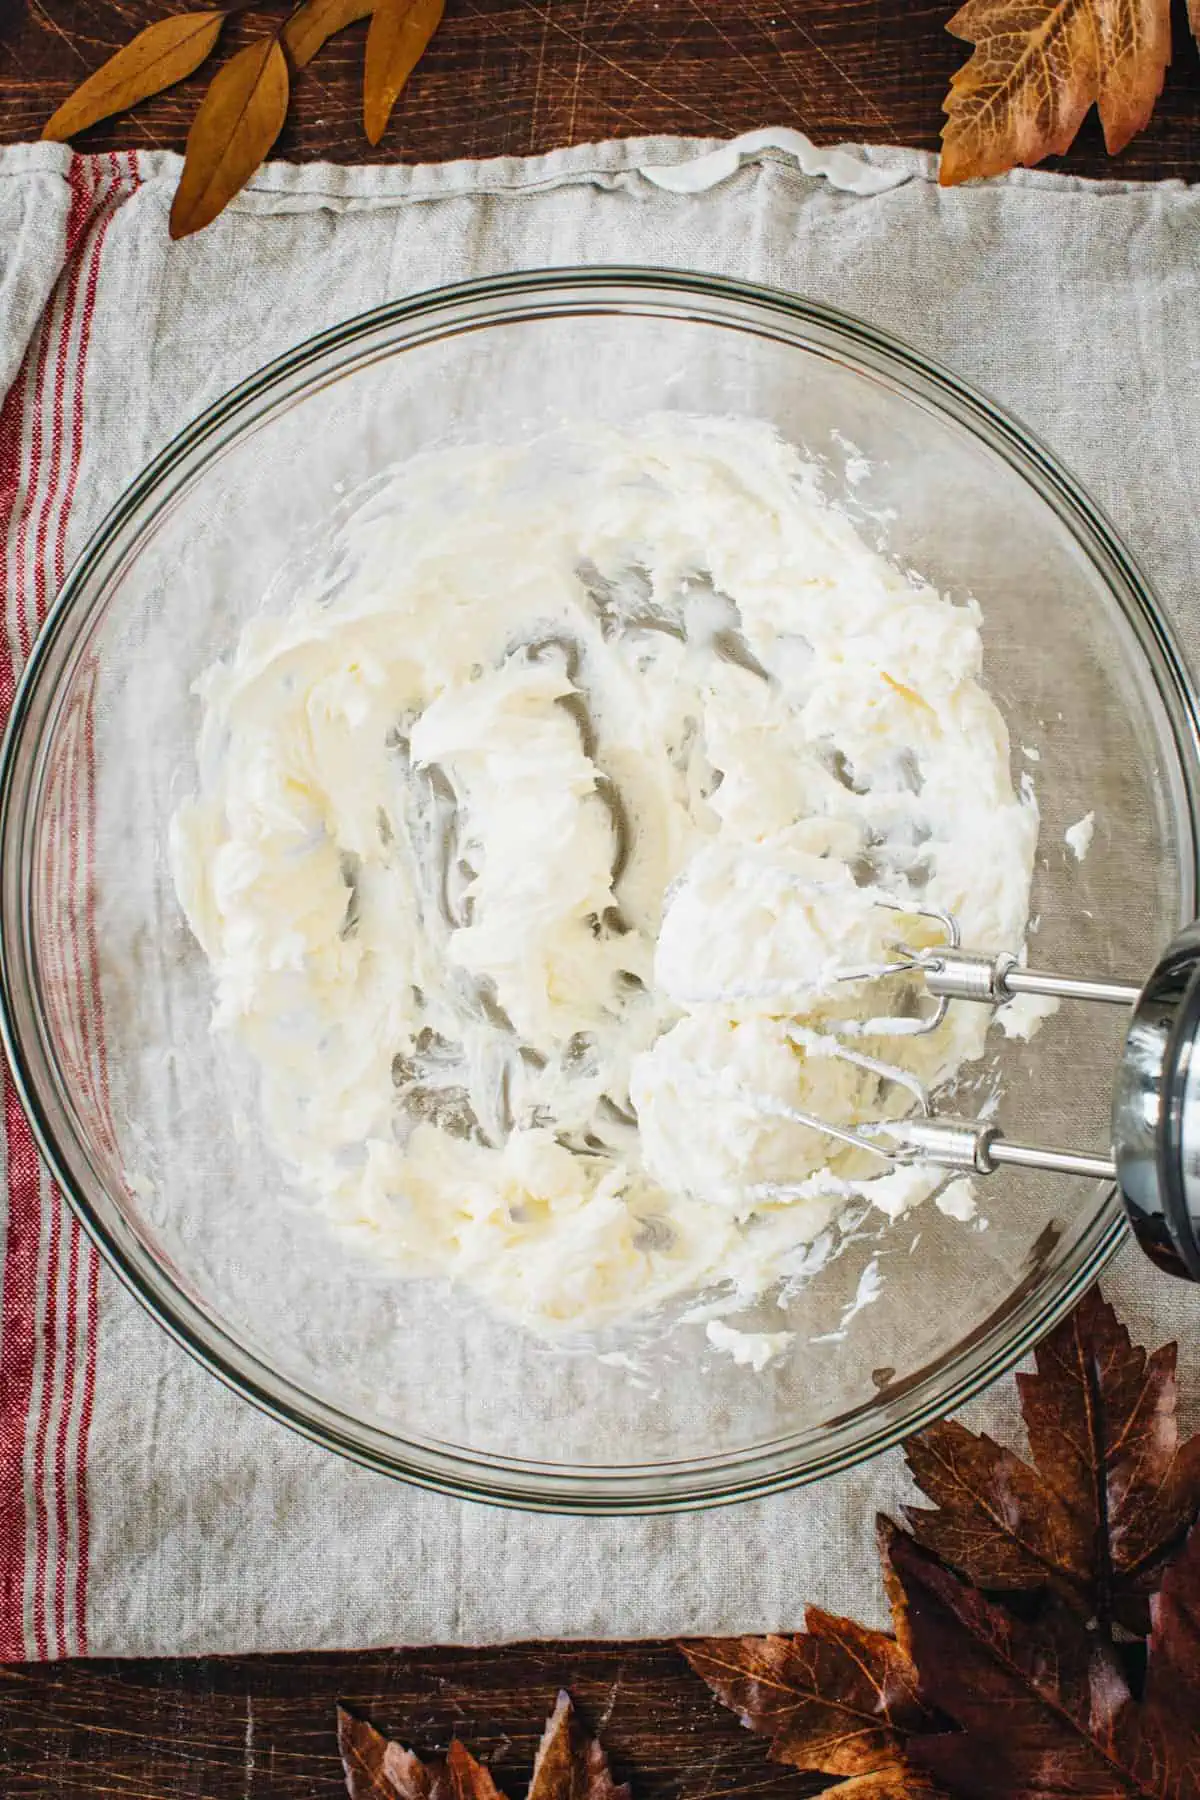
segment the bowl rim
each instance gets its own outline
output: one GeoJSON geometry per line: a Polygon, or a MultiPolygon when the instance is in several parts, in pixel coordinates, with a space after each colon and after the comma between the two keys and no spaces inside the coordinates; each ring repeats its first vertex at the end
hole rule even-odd
{"type": "MultiPolygon", "coordinates": [[[[770,287],[714,275],[641,266],[591,265],[517,272],[448,285],[389,302],[302,341],[226,392],[179,431],[127,487],[92,533],[51,606],[19,682],[0,754],[0,862],[19,833],[41,760],[24,739],[55,650],[86,609],[93,579],[102,598],[106,565],[141,535],[171,498],[192,480],[229,439],[309,384],[304,378],[333,353],[346,352],[329,377],[336,380],[359,364],[456,330],[594,309],[704,320],[774,337],[801,348],[836,345],[858,372],[885,377],[909,398],[964,426],[1019,473],[1053,510],[1108,587],[1137,639],[1175,741],[1183,792],[1177,796],[1182,924],[1194,910],[1200,825],[1200,705],[1187,666],[1161,605],[1110,521],[1040,439],[978,389],[892,334],[829,305],[770,287]],[[372,337],[408,327],[408,334],[371,354],[372,337]]],[[[390,1434],[354,1418],[271,1368],[196,1302],[132,1231],[115,1201],[79,1178],[44,1104],[38,1051],[18,1024],[28,918],[22,886],[12,906],[6,890],[0,915],[0,1033],[21,1101],[42,1156],[85,1231],[129,1290],[176,1341],[235,1392],[303,1436],[369,1468],[450,1495],[532,1510],[600,1515],[661,1513],[728,1503],[804,1484],[867,1460],[957,1408],[1013,1366],[1072,1306],[1120,1247],[1127,1229],[1116,1189],[1109,1186],[1055,1281],[1031,1279],[1016,1290],[1016,1317],[985,1319],[970,1337],[909,1378],[899,1399],[869,1432],[856,1423],[879,1402],[872,1401],[803,1434],[712,1457],[616,1467],[547,1464],[390,1434]]]]}

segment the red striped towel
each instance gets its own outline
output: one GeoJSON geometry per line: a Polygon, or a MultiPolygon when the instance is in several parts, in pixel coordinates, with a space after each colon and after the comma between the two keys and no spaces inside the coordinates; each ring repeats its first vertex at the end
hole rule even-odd
{"type": "MultiPolygon", "coordinates": [[[[59,1657],[87,1652],[88,1521],[87,1453],[96,1375],[99,1256],[41,1165],[7,1065],[1,1066],[8,1204],[3,1245],[2,1322],[0,1326],[0,1660],[59,1657]]],[[[119,204],[140,180],[133,154],[72,161],[61,271],[0,410],[0,587],[4,602],[4,630],[0,640],[0,725],[6,722],[30,645],[65,574],[68,527],[75,502],[84,435],[84,394],[99,276],[110,223],[119,204]]],[[[89,847],[87,772],[81,770],[66,835],[70,853],[85,865],[89,847]]]]}

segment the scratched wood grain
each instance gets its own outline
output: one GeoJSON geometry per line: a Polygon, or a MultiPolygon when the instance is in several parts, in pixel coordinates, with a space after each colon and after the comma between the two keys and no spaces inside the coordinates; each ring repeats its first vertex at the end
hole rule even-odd
{"type": "Polygon", "coordinates": [[[448,1650],[140,1663],[99,1662],[64,1668],[0,1670],[0,1792],[6,1800],[328,1800],[345,1793],[333,1729],[338,1699],[421,1752],[444,1749],[455,1733],[487,1761],[508,1800],[523,1796],[540,1730],[559,1686],[567,1686],[588,1722],[602,1731],[618,1779],[631,1781],[635,1800],[801,1800],[821,1785],[767,1761],[765,1744],[718,1706],[671,1645],[547,1644],[488,1651],[448,1650]]]}
{"type": "MultiPolygon", "coordinates": [[[[376,157],[412,160],[536,153],[562,143],[662,132],[723,135],[770,121],[797,125],[823,141],[858,137],[936,147],[946,82],[966,50],[943,30],[954,0],[448,0],[444,24],[406,92],[376,157]]],[[[42,122],[80,79],[144,24],[186,0],[0,0],[0,141],[36,136],[42,122]]],[[[1186,24],[1185,0],[1175,0],[1176,56],[1153,123],[1114,166],[1105,159],[1094,118],[1063,167],[1090,174],[1113,172],[1134,177],[1194,176],[1200,168],[1200,63],[1186,24]]],[[[359,80],[365,25],[341,33],[296,81],[292,116],[277,149],[286,157],[365,161],[370,154],[359,125],[359,80]]],[[[181,146],[205,76],[199,74],[125,118],[96,127],[80,141],[87,147],[181,146]]],[[[255,15],[232,22],[228,42],[235,45],[285,9],[286,0],[265,0],[255,15]]]]}

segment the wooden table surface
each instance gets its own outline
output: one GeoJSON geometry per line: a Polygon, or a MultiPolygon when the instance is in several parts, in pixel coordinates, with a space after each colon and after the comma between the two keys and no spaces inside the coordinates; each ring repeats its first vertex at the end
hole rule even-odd
{"type": "Polygon", "coordinates": [[[91,1662],[0,1670],[0,1792],[5,1800],[265,1800],[330,1800],[346,1794],[334,1735],[338,1700],[424,1752],[446,1744],[454,1733],[487,1761],[506,1796],[523,1796],[540,1732],[560,1686],[568,1687],[587,1723],[602,1732],[617,1778],[631,1781],[634,1800],[802,1800],[821,1785],[767,1762],[764,1740],[744,1732],[669,1644],[585,1645],[564,1643],[489,1650],[398,1650],[394,1652],[170,1661],[91,1662]]]}
{"type": "MultiPolygon", "coordinates": [[[[773,121],[798,126],[820,141],[862,138],[936,148],[946,83],[967,50],[943,30],[955,0],[448,0],[444,23],[406,91],[375,159],[421,160],[540,152],[562,143],[662,132],[721,136],[773,121]]],[[[36,136],[42,123],[81,78],[149,20],[185,7],[188,0],[0,0],[0,142],[36,136]]],[[[1115,170],[1133,178],[1200,173],[1200,60],[1187,29],[1185,0],[1174,0],[1176,57],[1151,127],[1110,166],[1093,116],[1064,167],[1088,175],[1115,170]]],[[[359,75],[365,26],[358,24],[337,37],[295,81],[293,110],[275,153],[283,157],[369,160],[359,121],[359,75]]],[[[187,124],[207,75],[199,75],[123,118],[97,127],[82,140],[84,147],[183,146],[187,124]]],[[[280,15],[287,0],[264,0],[259,13],[280,15]]],[[[229,42],[257,28],[238,19],[229,42]]]]}
{"type": "MultiPolygon", "coordinates": [[[[519,1797],[555,1689],[567,1684],[593,1725],[601,1722],[619,1776],[633,1781],[635,1800],[724,1800],[725,1796],[800,1797],[813,1787],[766,1760],[764,1745],[716,1705],[670,1645],[561,1645],[509,1649],[86,1664],[0,1669],[0,1794],[7,1800],[185,1800],[314,1800],[344,1792],[334,1736],[334,1704],[339,1698],[420,1749],[432,1750],[456,1731],[492,1762],[505,1793],[519,1797]]],[[[662,132],[721,136],[773,121],[799,126],[821,141],[862,138],[936,148],[942,94],[963,50],[943,32],[949,0],[448,0],[446,20],[374,157],[413,160],[539,152],[561,143],[662,132]]],[[[141,25],[171,8],[171,0],[0,0],[0,142],[30,137],[71,88],[141,25]]],[[[1177,5],[1175,59],[1155,119],[1117,163],[1108,163],[1093,119],[1063,166],[1083,174],[1200,178],[1200,63],[1177,5]]],[[[363,25],[336,38],[296,83],[293,113],[276,152],[288,158],[368,159],[357,116],[363,25]]],[[[182,146],[200,82],[199,77],[81,140],[82,147],[182,146]]]]}

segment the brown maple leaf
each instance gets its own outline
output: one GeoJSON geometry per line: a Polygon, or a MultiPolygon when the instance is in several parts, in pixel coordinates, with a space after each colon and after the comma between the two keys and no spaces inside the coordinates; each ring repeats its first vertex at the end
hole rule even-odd
{"type": "MultiPolygon", "coordinates": [[[[422,1759],[393,1740],[388,1740],[367,1722],[338,1707],[338,1739],[350,1800],[503,1800],[489,1772],[456,1737],[444,1758],[422,1759]]],[[[603,1747],[582,1728],[567,1692],[560,1692],[540,1740],[526,1800],[631,1800],[627,1785],[614,1783],[603,1747]]]]}
{"type": "Polygon", "coordinates": [[[898,1583],[890,1584],[896,1635],[868,1629],[810,1606],[806,1611],[806,1631],[795,1635],[689,1640],[680,1645],[692,1667],[747,1728],[771,1737],[770,1757],[808,1771],[842,1777],[832,1790],[842,1800],[923,1800],[934,1792],[925,1776],[907,1764],[903,1746],[909,1734],[928,1731],[933,1719],[919,1695],[916,1671],[909,1655],[906,1599],[898,1583]]]}
{"type": "Polygon", "coordinates": [[[1116,1647],[1053,1599],[1034,1622],[1022,1621],[969,1585],[894,1526],[886,1537],[885,1555],[906,1596],[922,1695],[957,1728],[921,1733],[907,1740],[907,1756],[962,1800],[1186,1800],[1200,1793],[1200,1531],[1193,1531],[1154,1599],[1144,1699],[1135,1700],[1116,1647]]]}
{"type": "Polygon", "coordinates": [[[1147,1791],[1159,1795],[1200,1795],[1200,1527],[1194,1526],[1183,1550],[1165,1573],[1159,1591],[1150,1601],[1151,1623],[1145,1689],[1132,1744],[1134,1768],[1147,1791]]]}
{"type": "Polygon", "coordinates": [[[1148,1627],[1146,1598],[1160,1579],[1166,1558],[1200,1512],[1200,1436],[1180,1446],[1177,1419],[1176,1346],[1168,1344],[1150,1355],[1136,1345],[1095,1288],[1036,1349],[1036,1373],[1017,1376],[1033,1463],[953,1421],[940,1422],[906,1443],[906,1456],[915,1480],[938,1510],[904,1509],[916,1540],[984,1589],[1017,1591],[1049,1587],[1083,1616],[1119,1622],[1142,1634],[1148,1627]]]}
{"type": "Polygon", "coordinates": [[[1170,0],[967,0],[949,21],[947,30],[976,46],[968,62],[954,75],[947,101],[939,179],[945,185],[1003,172],[1019,164],[1030,165],[1069,149],[1090,106],[1098,106],[1108,152],[1117,153],[1148,122],[1163,84],[1171,53],[1170,0]]]}

